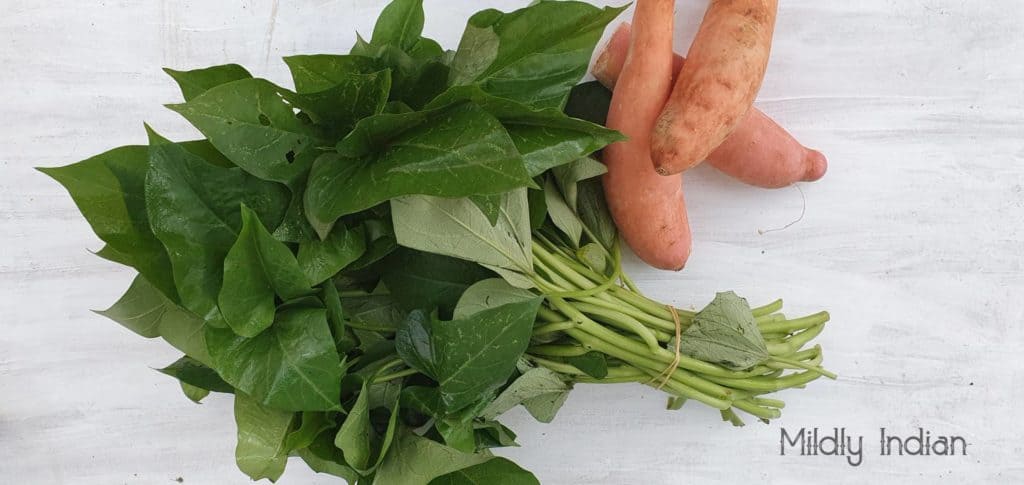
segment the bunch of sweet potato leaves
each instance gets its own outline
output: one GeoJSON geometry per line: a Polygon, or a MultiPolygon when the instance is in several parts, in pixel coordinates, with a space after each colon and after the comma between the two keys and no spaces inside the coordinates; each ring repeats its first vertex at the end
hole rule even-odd
{"type": "Polygon", "coordinates": [[[724,419],[740,424],[736,409],[766,420],[778,416],[783,402],[760,395],[805,384],[823,374],[820,348],[801,348],[821,331],[827,313],[787,321],[778,302],[753,310],[737,295],[722,292],[702,313],[678,311],[642,296],[621,270],[615,227],[606,212],[598,177],[605,169],[592,155],[622,136],[601,126],[610,94],[594,84],[578,85],[602,31],[622,10],[572,2],[543,1],[510,13],[487,9],[472,16],[454,53],[421,36],[424,18],[421,0],[394,0],[382,13],[368,42],[361,37],[348,55],[302,55],[285,58],[294,79],[294,91],[254,77],[237,64],[168,73],[178,82],[186,102],[169,106],[203,133],[205,140],[172,143],[148,127],[149,145],[120,147],[64,168],[40,169],[64,185],[105,246],[98,255],[135,268],[139,274],[122,299],[102,313],[146,338],[161,337],[186,355],[160,371],[178,379],[187,397],[197,402],[211,392],[234,393],[238,467],[254,479],[281,477],[289,455],[301,457],[312,469],[361,484],[537,484],[532,474],[487,450],[515,444],[515,434],[496,419],[519,404],[543,423],[552,420],[574,383],[642,382],[667,391],[674,409],[690,398],[720,409],[724,419]]]}

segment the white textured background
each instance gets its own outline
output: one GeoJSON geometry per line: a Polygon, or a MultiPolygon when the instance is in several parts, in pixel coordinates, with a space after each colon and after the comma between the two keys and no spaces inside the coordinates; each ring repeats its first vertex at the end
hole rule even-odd
{"type": "MultiPolygon", "coordinates": [[[[792,315],[830,309],[834,320],[821,338],[827,365],[842,378],[783,394],[788,404],[780,421],[733,429],[709,409],[689,404],[682,413],[665,412],[661,396],[641,386],[578,387],[554,424],[541,426],[519,411],[508,417],[523,447],[506,452],[548,484],[831,483],[1024,483],[1024,423],[1020,418],[1024,387],[1024,3],[1016,0],[783,0],[771,64],[758,104],[805,142],[830,156],[830,172],[822,182],[803,185],[807,215],[789,229],[759,235],[758,230],[783,226],[801,215],[802,196],[795,188],[767,191],[745,187],[706,168],[697,168],[686,181],[695,241],[692,263],[682,274],[657,273],[632,264],[628,269],[647,292],[678,305],[704,305],[716,290],[735,289],[756,304],[782,295],[792,315]],[[839,458],[778,456],[779,427],[846,426],[850,433],[867,435],[865,464],[851,469],[839,458]],[[877,429],[883,426],[904,434],[923,427],[935,434],[963,435],[970,443],[967,457],[877,457],[877,429]]],[[[183,398],[176,382],[151,370],[175,360],[177,354],[159,341],[146,341],[86,310],[113,303],[132,279],[129,271],[88,254],[101,246],[62,188],[30,167],[63,165],[121,144],[144,142],[143,119],[168,136],[190,137],[184,121],[159,105],[179,99],[174,83],[158,69],[163,66],[185,69],[235,61],[276,82],[288,83],[281,55],[347,51],[357,30],[368,34],[383,0],[246,0],[240,1],[0,0],[0,484],[166,484],[179,477],[192,484],[242,484],[248,481],[233,464],[234,428],[229,399],[214,396],[198,407],[183,398]]],[[[454,49],[468,15],[485,4],[510,11],[526,0],[428,0],[426,34],[454,49]]],[[[677,45],[684,49],[697,26],[705,1],[679,0],[677,45]]],[[[281,484],[337,483],[293,461],[281,484]]]]}

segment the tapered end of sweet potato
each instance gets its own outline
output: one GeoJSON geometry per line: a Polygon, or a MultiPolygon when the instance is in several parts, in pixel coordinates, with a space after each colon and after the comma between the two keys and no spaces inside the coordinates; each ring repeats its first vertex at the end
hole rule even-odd
{"type": "Polygon", "coordinates": [[[613,90],[623,67],[628,51],[631,32],[631,27],[629,23],[622,23],[615,31],[599,55],[591,70],[591,74],[604,86],[610,90],[613,90]]]}
{"type": "Polygon", "coordinates": [[[822,178],[825,174],[827,170],[827,159],[822,153],[816,150],[808,150],[805,159],[805,166],[807,167],[807,171],[802,181],[814,182],[822,178]]]}

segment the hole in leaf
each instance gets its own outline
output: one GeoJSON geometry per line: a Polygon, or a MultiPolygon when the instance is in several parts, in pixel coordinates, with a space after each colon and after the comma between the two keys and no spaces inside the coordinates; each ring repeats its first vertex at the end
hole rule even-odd
{"type": "Polygon", "coordinates": [[[293,151],[288,151],[285,156],[288,163],[290,164],[294,162],[295,158],[295,152],[293,151]]]}
{"type": "Polygon", "coordinates": [[[258,119],[259,119],[260,124],[264,126],[270,126],[270,122],[269,118],[265,115],[264,114],[260,114],[258,119]]]}

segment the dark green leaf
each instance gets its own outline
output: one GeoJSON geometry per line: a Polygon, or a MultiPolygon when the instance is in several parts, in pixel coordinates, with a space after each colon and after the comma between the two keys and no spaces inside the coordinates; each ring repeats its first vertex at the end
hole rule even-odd
{"type": "Polygon", "coordinates": [[[407,430],[399,432],[390,452],[385,458],[375,476],[373,483],[377,485],[428,485],[433,479],[460,469],[475,465],[493,459],[490,455],[482,453],[464,453],[429,439],[418,436],[407,430]]]}
{"type": "Polygon", "coordinates": [[[322,433],[334,428],[335,423],[332,417],[331,413],[321,412],[312,412],[308,411],[301,413],[301,423],[299,428],[290,432],[286,438],[284,448],[288,452],[307,447],[313,444],[316,438],[322,433]]]}
{"type": "MultiPolygon", "coordinates": [[[[317,233],[305,216],[303,200],[306,184],[306,180],[300,177],[291,188],[291,198],[281,222],[273,232],[274,238],[282,242],[301,243],[311,241],[317,238],[317,233]]],[[[302,156],[313,156],[315,152],[308,152],[302,156]]]]}
{"type": "Polygon", "coordinates": [[[226,393],[231,393],[235,390],[228,384],[212,369],[204,365],[200,362],[188,356],[184,356],[165,368],[159,370],[159,372],[178,379],[182,382],[208,391],[226,393]]]}
{"type": "Polygon", "coordinates": [[[450,315],[461,294],[474,283],[489,277],[493,274],[477,264],[459,259],[403,248],[399,248],[384,261],[382,280],[403,309],[410,311],[414,309],[439,310],[445,315],[450,315]]]}
{"type": "Polygon", "coordinates": [[[492,194],[488,195],[474,195],[469,197],[469,200],[473,202],[486,217],[488,221],[492,226],[496,225],[501,213],[501,208],[500,207],[502,196],[501,194],[492,194]]]}
{"type": "Polygon", "coordinates": [[[602,379],[606,377],[608,373],[608,367],[606,358],[602,353],[592,351],[580,356],[575,356],[567,358],[567,362],[590,376],[598,379],[602,379]]]}
{"type": "Polygon", "coordinates": [[[358,120],[382,112],[387,101],[391,86],[391,78],[390,71],[384,70],[367,74],[351,74],[342,79],[335,85],[322,91],[292,95],[289,99],[298,107],[311,116],[312,121],[325,128],[327,139],[338,140],[352,129],[358,120]]]}
{"type": "Polygon", "coordinates": [[[104,257],[135,268],[142,274],[158,289],[174,301],[178,299],[170,269],[171,263],[163,246],[153,234],[147,217],[144,189],[148,166],[148,148],[144,146],[123,146],[71,165],[57,168],[38,168],[66,188],[97,236],[108,245],[100,254],[104,257]]]}
{"type": "Polygon", "coordinates": [[[569,116],[589,121],[602,126],[606,124],[607,116],[611,101],[612,92],[596,81],[591,81],[576,85],[572,89],[564,110],[569,116]]]}
{"type": "Polygon", "coordinates": [[[162,337],[174,347],[200,362],[209,365],[212,361],[207,349],[204,334],[205,323],[197,316],[179,307],[153,286],[140,274],[134,280],[131,286],[120,300],[107,310],[96,312],[119,323],[129,329],[147,338],[162,337]]]}
{"type": "Polygon", "coordinates": [[[505,447],[520,446],[516,442],[516,435],[513,431],[496,421],[474,422],[475,433],[477,441],[478,447],[482,449],[505,447]]]}
{"type": "Polygon", "coordinates": [[[318,129],[297,117],[292,104],[294,94],[263,79],[244,79],[215,87],[186,103],[167,106],[183,116],[206,136],[217,149],[241,168],[262,179],[292,184],[308,169],[312,157],[300,157],[302,153],[323,143],[318,129]]]}
{"type": "Polygon", "coordinates": [[[228,253],[224,262],[224,280],[218,299],[220,310],[229,327],[239,335],[253,338],[273,323],[275,311],[275,295],[286,301],[311,294],[312,290],[305,274],[289,248],[272,237],[252,210],[243,205],[241,209],[242,215],[242,226],[237,240],[228,253]]]}
{"type": "Polygon", "coordinates": [[[394,0],[381,11],[374,28],[370,43],[378,46],[392,44],[408,52],[420,41],[424,22],[424,15],[422,0],[394,0]]]}
{"type": "Polygon", "coordinates": [[[213,166],[178,145],[159,142],[154,135],[154,144],[150,146],[150,167],[146,180],[146,207],[154,234],[168,250],[176,286],[182,305],[207,321],[219,325],[224,325],[216,303],[223,279],[223,262],[235,240],[241,225],[240,205],[244,203],[255,210],[262,221],[273,227],[280,222],[287,195],[284,187],[257,179],[237,168],[229,169],[213,166]]]}
{"type": "Polygon", "coordinates": [[[348,81],[351,76],[371,74],[379,70],[377,61],[369,57],[352,55],[335,55],[322,54],[318,55],[300,55],[285,57],[284,60],[291,72],[297,92],[302,94],[321,92],[348,81]]]}
{"type": "Polygon", "coordinates": [[[394,298],[389,295],[366,295],[368,296],[350,297],[342,298],[343,305],[350,320],[354,327],[381,332],[393,332],[406,315],[399,307],[394,298]]]}
{"type": "Polygon", "coordinates": [[[350,409],[335,438],[335,446],[341,449],[348,464],[358,470],[368,469],[371,453],[371,436],[372,432],[368,402],[368,395],[366,383],[364,382],[355,402],[350,409]]]}
{"type": "Polygon", "coordinates": [[[235,455],[238,467],[253,480],[268,479],[274,482],[283,474],[287,460],[287,453],[284,442],[294,420],[294,413],[281,411],[263,406],[257,401],[241,393],[235,393],[234,411],[238,438],[235,455]]]}
{"type": "Polygon", "coordinates": [[[585,74],[594,48],[605,28],[624,8],[598,8],[583,2],[541,2],[506,14],[492,9],[481,11],[470,18],[452,63],[451,85],[479,84],[489,93],[535,106],[561,108],[570,90],[585,74]]]}
{"type": "Polygon", "coordinates": [[[443,406],[450,412],[456,412],[476,401],[480,395],[493,391],[503,384],[515,369],[517,361],[527,347],[541,298],[533,299],[485,310],[463,319],[442,322],[432,318],[424,311],[413,311],[398,329],[395,339],[396,349],[400,357],[410,366],[438,381],[443,406]]]}
{"type": "Polygon", "coordinates": [[[217,86],[238,80],[252,78],[251,74],[242,66],[235,64],[227,64],[186,71],[180,71],[164,68],[164,71],[176,81],[186,102],[193,99],[210,89],[217,86]]]}
{"type": "Polygon", "coordinates": [[[693,323],[683,331],[680,348],[683,354],[706,362],[716,363],[732,370],[746,370],[770,358],[765,343],[746,300],[729,291],[717,293],[715,299],[694,316],[693,323]]]}
{"type": "Polygon", "coordinates": [[[362,227],[365,238],[366,251],[357,259],[346,267],[347,270],[352,271],[361,270],[370,266],[393,252],[398,246],[390,220],[390,217],[386,219],[367,219],[362,222],[362,227]]]}
{"type": "Polygon", "coordinates": [[[547,209],[545,197],[545,193],[543,190],[529,189],[527,192],[530,227],[531,231],[538,229],[543,225],[547,217],[547,209]]]}
{"type": "Polygon", "coordinates": [[[515,101],[498,97],[487,93],[477,86],[457,86],[447,91],[433,100],[426,108],[434,109],[460,102],[469,101],[479,105],[501,121],[521,154],[530,176],[534,177],[553,167],[572,162],[588,155],[611,143],[626,139],[620,133],[590,122],[570,117],[555,108],[537,109],[515,101]]]}
{"type": "Polygon", "coordinates": [[[322,299],[327,310],[328,321],[335,344],[339,352],[343,354],[354,348],[357,344],[352,336],[346,327],[344,316],[344,312],[340,297],[336,287],[332,281],[327,281],[322,286],[322,299]]]}
{"type": "MultiPolygon", "coordinates": [[[[371,474],[384,460],[387,453],[393,442],[397,426],[398,409],[391,413],[383,436],[378,436],[372,425],[370,412],[374,407],[371,403],[370,391],[365,380],[357,398],[335,438],[335,446],[341,449],[348,464],[358,471],[363,475],[371,474]]],[[[396,392],[389,403],[392,408],[397,407],[398,393],[396,392]]]]}
{"type": "MultiPolygon", "coordinates": [[[[400,195],[421,194],[445,197],[456,197],[504,192],[530,183],[519,154],[501,123],[479,107],[472,104],[462,104],[439,113],[426,122],[404,131],[389,141],[383,151],[357,159],[322,157],[314,164],[305,198],[307,214],[314,225],[330,223],[343,215],[360,211],[400,195]]],[[[409,115],[377,115],[388,117],[409,115]]],[[[351,137],[361,130],[357,127],[351,137]]]]}
{"type": "Polygon", "coordinates": [[[496,457],[486,462],[459,470],[437,478],[431,481],[428,485],[539,485],[540,483],[533,474],[505,458],[496,457]]]}
{"type": "Polygon", "coordinates": [[[347,465],[340,450],[334,446],[334,433],[329,431],[320,434],[307,448],[296,450],[296,454],[303,459],[312,470],[318,473],[324,473],[343,478],[348,483],[355,483],[359,476],[357,472],[347,465]]]}
{"type": "Polygon", "coordinates": [[[362,226],[351,229],[340,223],[335,225],[325,240],[314,239],[300,244],[298,255],[298,263],[310,283],[316,285],[330,278],[363,255],[366,251],[365,232],[362,226]]]}
{"type": "Polygon", "coordinates": [[[218,372],[227,382],[268,406],[289,411],[310,411],[339,410],[340,382],[342,376],[341,363],[328,325],[325,309],[296,308],[280,312],[272,326],[254,338],[241,337],[230,331],[208,327],[206,336],[208,346],[218,372]]]}

